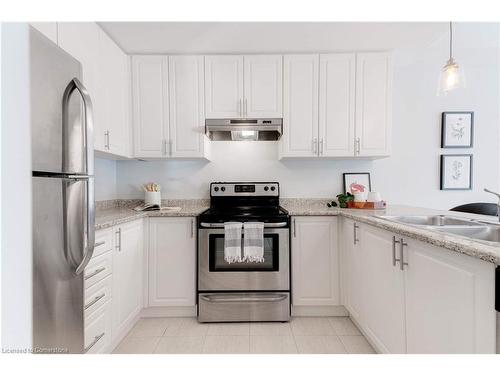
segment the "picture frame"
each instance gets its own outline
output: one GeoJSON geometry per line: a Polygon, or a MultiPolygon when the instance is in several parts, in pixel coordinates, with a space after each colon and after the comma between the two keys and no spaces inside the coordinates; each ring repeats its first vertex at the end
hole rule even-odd
{"type": "Polygon", "coordinates": [[[371,180],[370,173],[366,172],[356,172],[354,173],[343,173],[343,187],[344,193],[352,193],[350,187],[353,183],[365,187],[364,191],[368,192],[371,191],[371,180]]]}
{"type": "Polygon", "coordinates": [[[440,190],[472,190],[473,180],[473,154],[442,154],[440,162],[440,190]]]}
{"type": "Polygon", "coordinates": [[[474,123],[474,112],[470,111],[461,111],[457,112],[442,112],[441,131],[441,148],[469,148],[473,147],[474,123]]]}

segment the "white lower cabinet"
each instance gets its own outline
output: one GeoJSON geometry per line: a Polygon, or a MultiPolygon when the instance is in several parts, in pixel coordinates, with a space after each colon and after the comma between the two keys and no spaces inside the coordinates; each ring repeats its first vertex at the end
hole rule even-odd
{"type": "Polygon", "coordinates": [[[452,253],[418,241],[406,239],[404,260],[409,264],[405,266],[406,306],[406,316],[407,346],[408,353],[495,353],[496,317],[494,306],[495,284],[495,265],[460,254],[452,253]]]}
{"type": "Polygon", "coordinates": [[[399,235],[365,224],[343,218],[342,229],[343,290],[345,306],[378,351],[386,353],[495,353],[496,316],[494,306],[494,265],[489,263],[399,235]]]}
{"type": "Polygon", "coordinates": [[[303,306],[333,306],[340,305],[338,237],[337,216],[299,216],[293,218],[292,227],[291,255],[292,263],[292,307],[303,306]]]}
{"type": "Polygon", "coordinates": [[[196,286],[196,220],[192,217],[174,217],[166,218],[149,218],[148,289],[148,303],[150,307],[159,306],[187,307],[195,306],[196,286]]]}
{"type": "Polygon", "coordinates": [[[113,318],[113,338],[114,340],[122,335],[124,331],[128,330],[141,311],[142,307],[143,279],[142,280],[143,250],[143,220],[137,220],[114,227],[115,241],[113,252],[113,318]]]}

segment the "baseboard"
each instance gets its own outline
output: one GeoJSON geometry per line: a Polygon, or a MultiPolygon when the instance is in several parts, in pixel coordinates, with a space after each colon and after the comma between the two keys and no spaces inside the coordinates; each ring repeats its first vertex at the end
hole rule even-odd
{"type": "Polygon", "coordinates": [[[379,346],[377,342],[373,338],[370,332],[368,332],[364,329],[362,325],[360,325],[358,321],[350,314],[349,315],[350,319],[363,335],[365,338],[373,348],[377,354],[390,354],[383,351],[381,351],[379,346]]]}
{"type": "Polygon", "coordinates": [[[112,353],[123,339],[127,336],[130,331],[141,317],[140,313],[139,313],[132,319],[130,321],[121,332],[119,332],[116,336],[113,332],[113,338],[110,347],[109,353],[112,353]]]}
{"type": "Polygon", "coordinates": [[[340,305],[334,306],[292,306],[291,315],[299,317],[316,316],[348,316],[349,314],[347,310],[344,306],[340,305]]]}
{"type": "Polygon", "coordinates": [[[144,308],[141,312],[141,317],[197,317],[197,311],[196,306],[187,306],[183,307],[171,306],[166,307],[150,307],[144,308]]]}

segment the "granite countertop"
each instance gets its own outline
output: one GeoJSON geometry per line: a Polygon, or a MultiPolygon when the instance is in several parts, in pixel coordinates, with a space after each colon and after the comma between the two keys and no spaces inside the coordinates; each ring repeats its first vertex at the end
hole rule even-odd
{"type": "Polygon", "coordinates": [[[100,204],[101,208],[96,209],[95,222],[95,230],[103,229],[145,217],[194,217],[199,215],[209,207],[209,201],[205,199],[188,199],[184,200],[176,200],[162,201],[162,206],[171,207],[181,207],[180,211],[172,211],[166,210],[139,212],[132,209],[143,201],[135,200],[118,200],[112,205],[108,203],[100,204]]]}
{"type": "MultiPolygon", "coordinates": [[[[281,199],[281,205],[293,216],[341,216],[362,222],[405,236],[489,262],[500,265],[500,244],[496,246],[459,236],[431,230],[413,225],[394,222],[378,217],[382,215],[442,215],[457,216],[491,222],[498,224],[495,217],[398,205],[390,205],[384,210],[374,210],[342,209],[337,207],[327,208],[328,199],[281,199]]],[[[196,217],[209,207],[209,199],[186,199],[162,201],[162,206],[174,206],[181,207],[181,211],[159,211],[137,212],[132,209],[142,201],[121,200],[115,201],[111,204],[100,203],[96,211],[95,230],[102,229],[145,217],[196,217]]]]}

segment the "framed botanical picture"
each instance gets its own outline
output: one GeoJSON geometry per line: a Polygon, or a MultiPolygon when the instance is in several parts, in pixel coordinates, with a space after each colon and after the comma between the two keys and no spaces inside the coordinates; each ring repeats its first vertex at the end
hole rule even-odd
{"type": "Polygon", "coordinates": [[[343,173],[344,187],[344,193],[348,192],[353,194],[355,192],[367,192],[371,191],[371,186],[370,173],[343,173]]]}
{"type": "Polygon", "coordinates": [[[472,154],[447,154],[445,155],[441,155],[441,182],[440,186],[441,190],[472,190],[473,157],[472,154]]]}
{"type": "Polygon", "coordinates": [[[468,148],[473,146],[474,112],[442,112],[442,125],[441,148],[468,148]]]}

